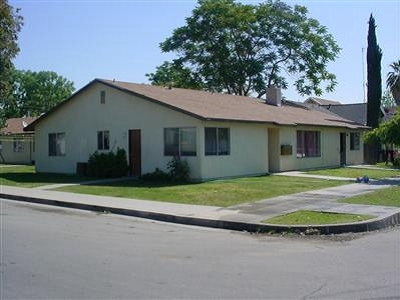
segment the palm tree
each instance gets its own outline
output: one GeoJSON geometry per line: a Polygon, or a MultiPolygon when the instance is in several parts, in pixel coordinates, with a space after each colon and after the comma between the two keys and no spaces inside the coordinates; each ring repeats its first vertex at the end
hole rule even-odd
{"type": "Polygon", "coordinates": [[[388,88],[392,94],[395,101],[397,105],[400,105],[400,60],[397,61],[392,63],[390,66],[393,70],[387,74],[387,78],[386,83],[388,88]]]}

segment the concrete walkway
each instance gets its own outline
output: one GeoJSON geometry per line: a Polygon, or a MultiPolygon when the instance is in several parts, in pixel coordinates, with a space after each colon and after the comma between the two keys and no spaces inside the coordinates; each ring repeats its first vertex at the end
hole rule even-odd
{"type": "Polygon", "coordinates": [[[163,202],[81,194],[77,194],[33,188],[23,188],[7,186],[0,186],[0,198],[89,210],[96,211],[101,211],[153,219],[163,221],[227,229],[253,231],[280,231],[295,230],[304,231],[312,227],[316,228],[322,233],[332,233],[365,231],[372,230],[400,223],[400,207],[390,207],[339,203],[335,200],[367,193],[379,189],[396,185],[400,185],[400,178],[372,182],[368,184],[360,183],[353,183],[337,187],[323,189],[272,198],[226,208],[207,206],[179,204],[163,202]],[[344,213],[375,215],[376,218],[366,221],[356,223],[312,226],[279,226],[262,223],[268,218],[292,212],[298,210],[311,210],[344,213]]]}
{"type": "Polygon", "coordinates": [[[396,213],[400,212],[400,208],[393,207],[340,203],[337,200],[364,194],[380,189],[389,187],[395,185],[400,185],[400,179],[396,180],[387,180],[371,182],[370,184],[356,183],[312,191],[303,192],[294,194],[276,197],[251,203],[234,206],[229,208],[239,213],[239,215],[246,215],[247,218],[242,221],[255,222],[259,220],[259,216],[263,216],[264,220],[269,218],[299,210],[308,210],[334,212],[342,213],[376,215],[379,218],[384,218],[396,213]]]}
{"type": "Polygon", "coordinates": [[[344,177],[330,176],[323,175],[309,174],[304,172],[298,171],[290,171],[286,172],[274,173],[274,175],[283,176],[297,177],[312,178],[322,179],[329,180],[348,181],[355,181],[355,178],[344,177]]]}
{"type": "Polygon", "coordinates": [[[380,170],[387,170],[396,172],[400,172],[400,170],[399,169],[389,168],[377,167],[373,165],[350,165],[345,167],[350,168],[363,169],[380,170]]]}

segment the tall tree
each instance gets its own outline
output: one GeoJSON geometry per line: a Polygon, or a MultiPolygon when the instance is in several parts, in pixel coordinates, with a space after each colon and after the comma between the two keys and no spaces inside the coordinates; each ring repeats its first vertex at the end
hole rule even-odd
{"type": "MultiPolygon", "coordinates": [[[[332,36],[318,21],[307,16],[307,9],[301,5],[292,7],[280,1],[269,0],[264,3],[255,5],[238,3],[233,0],[199,0],[198,5],[193,11],[191,16],[187,18],[185,26],[175,29],[172,35],[160,44],[162,52],[175,52],[186,70],[190,71],[192,75],[189,79],[194,78],[199,81],[197,87],[213,91],[220,91],[240,95],[247,95],[254,94],[261,98],[265,93],[267,86],[276,85],[286,89],[289,83],[283,74],[286,73],[295,78],[295,86],[301,95],[314,93],[320,95],[324,90],[332,91],[336,84],[335,75],[327,71],[327,65],[336,58],[340,50],[332,36]]],[[[166,77],[165,69],[157,69],[156,74],[149,78],[154,85],[161,83],[151,79],[166,77]]]]}
{"type": "MultiPolygon", "coordinates": [[[[367,52],[367,125],[373,128],[377,128],[379,125],[382,90],[381,69],[381,64],[382,52],[377,42],[375,28],[376,30],[375,20],[371,13],[369,20],[369,24],[367,40],[368,41],[367,52]]],[[[371,142],[371,143],[366,150],[366,160],[370,163],[376,163],[378,160],[380,148],[380,143],[376,140],[371,142]]]]}
{"type": "Polygon", "coordinates": [[[60,102],[66,99],[72,94],[74,87],[72,82],[54,72],[48,71],[42,71],[38,72],[15,70],[13,73],[13,82],[12,93],[4,100],[4,110],[7,118],[14,117],[21,117],[25,115],[37,116],[48,111],[60,102]]]}
{"type": "Polygon", "coordinates": [[[146,75],[152,83],[154,85],[167,86],[171,86],[189,89],[203,89],[200,78],[196,78],[194,74],[191,71],[191,70],[183,66],[183,64],[180,60],[176,59],[171,62],[166,61],[162,64],[156,68],[156,72],[147,74],[146,75]]]}
{"type": "Polygon", "coordinates": [[[392,71],[388,72],[386,81],[387,87],[390,91],[396,103],[396,104],[400,106],[400,59],[397,61],[392,63],[390,66],[392,69],[392,71]]]}
{"type": "Polygon", "coordinates": [[[382,52],[377,42],[376,34],[375,29],[376,29],[375,20],[371,13],[369,21],[368,37],[367,58],[367,102],[368,100],[367,109],[367,125],[373,128],[377,128],[379,124],[379,120],[381,101],[382,91],[381,68],[381,64],[382,52]]]}
{"type": "Polygon", "coordinates": [[[12,6],[9,5],[7,0],[0,0],[0,128],[4,123],[4,114],[2,100],[7,96],[10,91],[12,81],[11,79],[11,75],[13,68],[13,58],[15,58],[19,51],[18,42],[18,34],[23,24],[23,18],[19,14],[19,9],[15,10],[12,6]]]}

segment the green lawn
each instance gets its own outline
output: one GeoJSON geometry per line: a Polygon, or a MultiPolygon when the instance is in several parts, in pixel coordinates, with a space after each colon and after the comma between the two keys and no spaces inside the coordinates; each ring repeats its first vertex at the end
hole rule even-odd
{"type": "Polygon", "coordinates": [[[34,187],[46,185],[50,184],[65,183],[72,183],[81,181],[89,179],[73,175],[63,174],[35,173],[34,166],[12,166],[0,165],[0,185],[4,185],[24,187],[34,187]]]}
{"type": "Polygon", "coordinates": [[[307,171],[306,173],[311,174],[322,175],[342,177],[354,178],[354,179],[358,177],[367,176],[371,179],[380,179],[390,177],[400,177],[400,170],[377,170],[357,168],[345,168],[341,167],[341,168],[326,169],[318,170],[307,171]]]}
{"type": "Polygon", "coordinates": [[[391,206],[400,207],[400,186],[395,186],[388,188],[379,190],[366,194],[349,198],[342,199],[338,202],[340,202],[355,204],[378,205],[387,206],[391,206]]]}
{"type": "Polygon", "coordinates": [[[330,224],[347,223],[363,221],[369,219],[374,218],[374,216],[368,215],[360,215],[340,213],[321,212],[315,211],[300,210],[298,211],[283,215],[268,219],[262,222],[270,224],[291,225],[315,225],[330,224]]]}
{"type": "Polygon", "coordinates": [[[391,162],[387,163],[389,164],[387,166],[385,162],[379,162],[381,163],[377,163],[373,166],[386,169],[392,169],[400,171],[400,169],[399,168],[395,168],[391,162]]]}
{"type": "Polygon", "coordinates": [[[329,187],[345,184],[344,182],[326,180],[303,178],[276,176],[270,176],[254,177],[212,181],[202,183],[178,184],[167,184],[146,182],[137,180],[131,180],[99,185],[81,186],[70,186],[57,189],[58,190],[70,192],[122,197],[188,204],[217,206],[222,207],[226,207],[242,203],[251,202],[276,196],[329,187]]]}

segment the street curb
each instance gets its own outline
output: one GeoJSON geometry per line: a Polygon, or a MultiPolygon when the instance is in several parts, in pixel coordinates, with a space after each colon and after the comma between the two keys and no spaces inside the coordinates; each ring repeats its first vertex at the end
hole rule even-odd
{"type": "Polygon", "coordinates": [[[257,223],[251,223],[223,220],[216,220],[203,218],[180,216],[176,215],[153,212],[119,208],[72,202],[31,197],[14,195],[0,193],[0,198],[19,201],[76,209],[99,212],[107,212],[120,215],[130,216],[154,220],[173,223],[231,230],[264,233],[272,232],[276,233],[283,232],[309,233],[314,234],[335,234],[353,232],[362,232],[378,230],[400,224],[400,212],[394,214],[390,216],[372,220],[352,223],[338,224],[299,226],[291,225],[280,225],[257,223]]]}

